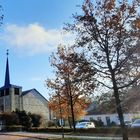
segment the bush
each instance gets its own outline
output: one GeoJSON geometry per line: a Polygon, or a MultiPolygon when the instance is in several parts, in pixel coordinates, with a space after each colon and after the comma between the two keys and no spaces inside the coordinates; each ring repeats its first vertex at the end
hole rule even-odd
{"type": "Polygon", "coordinates": [[[37,114],[35,114],[27,113],[27,112],[23,110],[23,111],[16,110],[15,112],[18,116],[19,120],[19,124],[26,127],[27,129],[33,127],[31,126],[35,127],[39,127],[41,123],[41,116],[37,114]]]}
{"type": "Polygon", "coordinates": [[[27,111],[22,111],[16,110],[16,112],[15,112],[18,116],[20,125],[25,126],[23,127],[30,128],[32,126],[31,119],[31,117],[25,112],[27,111]]]}
{"type": "Polygon", "coordinates": [[[111,126],[117,126],[117,124],[113,121],[108,125],[111,126]]]}
{"type": "Polygon", "coordinates": [[[103,124],[102,120],[93,120],[94,124],[95,122],[95,127],[103,127],[104,126],[104,122],[103,124]]]}
{"type": "Polygon", "coordinates": [[[12,112],[13,113],[5,113],[1,114],[1,120],[4,120],[2,121],[6,124],[4,125],[10,125],[8,126],[13,125],[18,125],[19,123],[19,119],[17,114],[12,112]]]}
{"type": "Polygon", "coordinates": [[[57,127],[57,124],[53,121],[48,121],[47,124],[48,127],[53,127],[53,126],[57,127]]]}
{"type": "MultiPolygon", "coordinates": [[[[41,116],[36,114],[27,113],[24,111],[15,110],[17,111],[10,113],[4,113],[0,115],[0,119],[5,123],[3,124],[9,127],[14,125],[18,126],[16,125],[21,125],[25,127],[27,129],[33,127],[31,126],[35,127],[39,127],[41,123],[41,116]]],[[[14,128],[9,128],[12,129],[14,128]]]]}
{"type": "Polygon", "coordinates": [[[30,118],[31,118],[32,126],[33,127],[39,127],[41,123],[41,116],[37,114],[29,114],[30,118]]]}

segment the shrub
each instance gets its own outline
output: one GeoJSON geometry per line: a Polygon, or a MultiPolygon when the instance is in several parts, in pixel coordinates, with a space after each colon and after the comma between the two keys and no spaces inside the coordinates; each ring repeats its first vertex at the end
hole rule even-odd
{"type": "Polygon", "coordinates": [[[57,127],[56,123],[53,121],[48,121],[47,124],[48,127],[52,127],[53,126],[57,127]]]}
{"type": "Polygon", "coordinates": [[[3,121],[4,123],[5,121],[5,125],[18,125],[19,123],[19,119],[17,114],[12,112],[13,113],[5,113],[1,114],[1,118],[3,121]]]}
{"type": "Polygon", "coordinates": [[[103,127],[104,126],[104,122],[103,124],[102,120],[93,120],[93,122],[94,122],[96,127],[103,127]]]}
{"type": "Polygon", "coordinates": [[[32,126],[35,127],[39,127],[41,123],[41,116],[37,114],[29,114],[30,118],[31,118],[32,126]]]}
{"type": "Polygon", "coordinates": [[[112,121],[109,126],[117,126],[117,124],[113,121],[112,121]]]}

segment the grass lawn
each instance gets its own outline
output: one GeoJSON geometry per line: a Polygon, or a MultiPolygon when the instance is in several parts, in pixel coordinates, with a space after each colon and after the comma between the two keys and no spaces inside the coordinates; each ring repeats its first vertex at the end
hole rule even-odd
{"type": "Polygon", "coordinates": [[[61,139],[63,138],[59,138],[57,139],[47,139],[50,140],[79,140],[81,139],[73,138],[65,138],[61,139]]]}

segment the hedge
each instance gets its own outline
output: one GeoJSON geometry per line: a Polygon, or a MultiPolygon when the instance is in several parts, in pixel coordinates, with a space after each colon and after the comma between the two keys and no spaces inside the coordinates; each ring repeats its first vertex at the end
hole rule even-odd
{"type": "MultiPolygon", "coordinates": [[[[74,131],[75,134],[80,133],[80,135],[107,135],[105,136],[110,135],[114,135],[112,136],[116,135],[120,136],[121,134],[121,129],[116,127],[117,128],[113,127],[104,127],[100,128],[86,129],[77,129],[75,133],[74,131]]],[[[48,133],[46,132],[51,133],[62,133],[62,129],[60,128],[37,128],[33,129],[29,129],[30,132],[43,132],[48,133]]],[[[134,137],[140,137],[140,128],[127,128],[128,132],[128,135],[134,137]]],[[[72,132],[73,134],[73,129],[64,128],[63,131],[64,133],[69,134],[72,132]]]]}
{"type": "MultiPolygon", "coordinates": [[[[73,129],[65,128],[62,130],[62,128],[58,127],[60,128],[33,128],[26,130],[24,127],[20,126],[8,126],[3,130],[6,131],[25,131],[25,130],[30,132],[34,132],[49,133],[62,133],[62,131],[66,134],[79,134],[80,132],[80,135],[101,135],[106,136],[110,135],[115,136],[120,136],[121,134],[121,129],[116,127],[115,129],[115,127],[111,127],[105,128],[107,127],[100,128],[84,129],[77,129],[76,132],[73,132],[73,129]]],[[[140,128],[127,128],[128,132],[128,135],[131,137],[140,137],[140,128]]]]}

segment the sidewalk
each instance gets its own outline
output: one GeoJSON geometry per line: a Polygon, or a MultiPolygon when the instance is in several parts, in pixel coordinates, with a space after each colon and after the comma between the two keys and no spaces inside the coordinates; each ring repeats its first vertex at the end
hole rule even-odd
{"type": "MultiPolygon", "coordinates": [[[[62,138],[62,135],[61,134],[57,134],[43,133],[38,133],[22,132],[1,132],[0,135],[10,135],[17,136],[26,137],[39,139],[46,140],[49,138],[62,138]]],[[[122,140],[122,138],[120,137],[114,137],[108,136],[110,137],[98,136],[87,136],[71,135],[66,135],[63,137],[68,138],[77,138],[81,139],[85,140],[83,139],[94,140],[122,140]]],[[[140,140],[140,138],[129,138],[129,140],[140,140]]]]}

